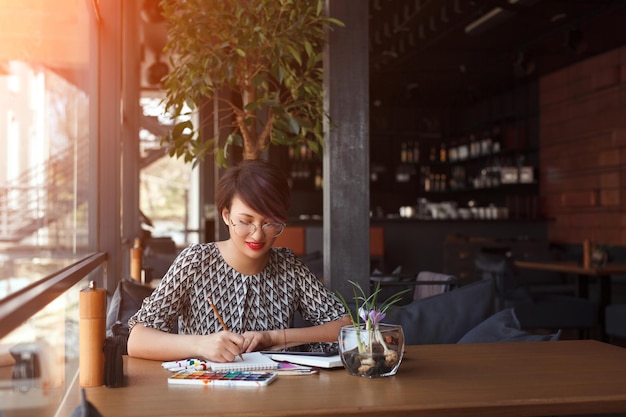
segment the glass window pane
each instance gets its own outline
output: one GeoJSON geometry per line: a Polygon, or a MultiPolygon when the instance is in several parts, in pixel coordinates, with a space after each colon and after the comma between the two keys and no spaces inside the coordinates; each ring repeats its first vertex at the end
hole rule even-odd
{"type": "Polygon", "coordinates": [[[86,3],[73,0],[61,0],[46,2],[32,0],[12,1],[0,0],[0,299],[13,292],[69,264],[89,251],[88,211],[89,175],[85,174],[93,163],[88,144],[90,139],[88,78],[89,58],[89,25],[92,20],[86,3]]]}

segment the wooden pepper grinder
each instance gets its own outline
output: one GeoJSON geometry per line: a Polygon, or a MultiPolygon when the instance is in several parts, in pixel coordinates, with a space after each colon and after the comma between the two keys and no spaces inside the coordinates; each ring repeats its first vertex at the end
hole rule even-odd
{"type": "Polygon", "coordinates": [[[81,387],[91,387],[102,386],[104,383],[104,354],[103,350],[106,333],[106,291],[102,288],[96,288],[96,282],[90,281],[88,288],[81,290],[79,294],[79,381],[81,387]]]}
{"type": "Polygon", "coordinates": [[[133,279],[139,282],[142,282],[141,271],[142,273],[142,252],[141,243],[139,238],[135,238],[133,246],[130,250],[130,274],[133,279]]]}

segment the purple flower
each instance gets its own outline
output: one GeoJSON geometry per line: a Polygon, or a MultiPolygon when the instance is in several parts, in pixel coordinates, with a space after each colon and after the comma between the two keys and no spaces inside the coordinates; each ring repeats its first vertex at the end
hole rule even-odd
{"type": "Polygon", "coordinates": [[[376,326],[381,320],[385,318],[386,314],[380,311],[373,308],[360,307],[358,311],[359,311],[359,315],[363,321],[370,322],[371,326],[376,326]]]}
{"type": "Polygon", "coordinates": [[[379,322],[385,318],[386,314],[380,311],[373,309],[372,308],[369,312],[369,318],[371,321],[373,326],[376,326],[379,322]]]}
{"type": "Polygon", "coordinates": [[[360,307],[358,310],[360,318],[364,321],[367,321],[369,313],[369,310],[366,310],[365,307],[360,307]]]}

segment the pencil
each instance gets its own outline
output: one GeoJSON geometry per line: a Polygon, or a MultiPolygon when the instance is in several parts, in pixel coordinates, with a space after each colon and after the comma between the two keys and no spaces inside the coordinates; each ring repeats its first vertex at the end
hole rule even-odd
{"type": "MultiPolygon", "coordinates": [[[[216,307],[212,302],[209,295],[207,299],[215,315],[223,328],[224,332],[229,330],[228,328],[216,307]]],[[[243,360],[244,360],[242,355],[240,352],[239,356],[243,362],[243,360]]]]}

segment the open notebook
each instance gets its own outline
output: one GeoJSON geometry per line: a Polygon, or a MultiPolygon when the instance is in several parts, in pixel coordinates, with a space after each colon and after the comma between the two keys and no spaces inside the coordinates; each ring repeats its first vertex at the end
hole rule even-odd
{"type": "Polygon", "coordinates": [[[236,357],[235,361],[222,363],[206,361],[206,364],[210,366],[211,370],[215,372],[245,371],[262,370],[268,370],[277,369],[279,364],[260,352],[242,353],[243,361],[240,357],[236,357]]]}

